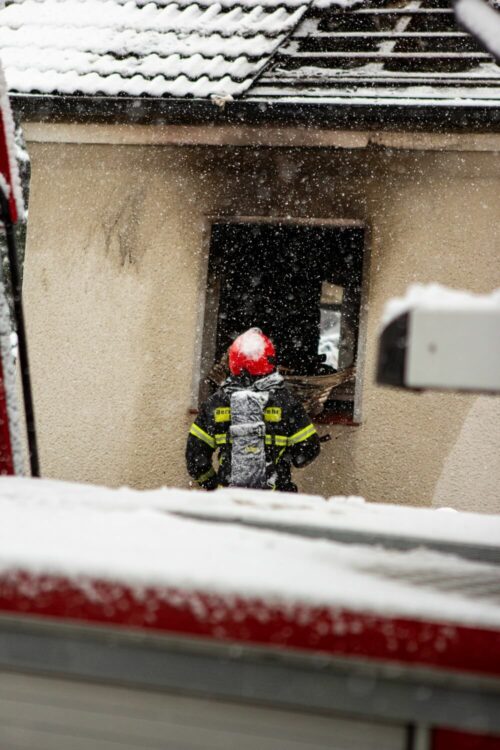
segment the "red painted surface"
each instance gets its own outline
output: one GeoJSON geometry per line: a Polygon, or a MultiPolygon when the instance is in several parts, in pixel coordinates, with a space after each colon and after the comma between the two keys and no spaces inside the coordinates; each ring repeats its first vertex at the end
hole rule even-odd
{"type": "Polygon", "coordinates": [[[139,628],[255,644],[319,651],[333,655],[365,658],[500,676],[500,631],[385,617],[321,607],[287,606],[258,600],[160,588],[134,589],[118,584],[87,579],[72,580],[47,576],[36,577],[18,572],[0,576],[0,610],[4,611],[139,628]]]}
{"type": "Polygon", "coordinates": [[[0,356],[0,475],[14,475],[14,469],[12,449],[6,399],[5,384],[3,374],[2,360],[0,356]]]}
{"type": "MultiPolygon", "coordinates": [[[[12,187],[12,182],[8,151],[7,147],[6,132],[4,121],[4,115],[0,106],[0,172],[4,177],[8,185],[12,187]]],[[[13,223],[17,222],[17,209],[13,193],[11,189],[9,199],[10,216],[13,223]]]]}
{"type": "Polygon", "coordinates": [[[458,731],[450,729],[435,729],[432,734],[431,750],[500,750],[500,736],[496,736],[458,731]]]}

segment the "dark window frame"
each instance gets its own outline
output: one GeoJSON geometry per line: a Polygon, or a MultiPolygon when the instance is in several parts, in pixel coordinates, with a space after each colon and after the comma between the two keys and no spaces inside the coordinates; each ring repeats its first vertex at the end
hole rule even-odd
{"type": "Polygon", "coordinates": [[[369,227],[365,221],[357,219],[314,217],[316,218],[228,214],[206,215],[203,228],[202,247],[202,261],[200,270],[198,316],[197,322],[192,390],[191,413],[197,413],[200,404],[207,396],[210,390],[205,381],[215,361],[216,340],[220,294],[220,277],[214,272],[211,255],[213,251],[212,242],[212,233],[213,225],[222,223],[233,224],[245,223],[280,224],[304,226],[322,226],[333,229],[337,228],[354,227],[362,229],[364,233],[363,264],[359,311],[358,336],[356,351],[356,374],[354,388],[352,416],[345,417],[341,414],[324,413],[313,419],[320,424],[335,424],[356,425],[362,423],[362,398],[365,370],[365,366],[369,257],[369,227]]]}

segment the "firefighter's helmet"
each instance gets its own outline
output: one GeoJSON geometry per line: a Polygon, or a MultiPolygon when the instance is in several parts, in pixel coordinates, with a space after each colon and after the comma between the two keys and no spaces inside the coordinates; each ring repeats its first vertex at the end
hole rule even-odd
{"type": "Polygon", "coordinates": [[[271,340],[258,328],[251,328],[236,338],[229,348],[229,367],[232,374],[237,376],[245,372],[253,376],[264,376],[273,372],[275,368],[275,348],[271,340]]]}

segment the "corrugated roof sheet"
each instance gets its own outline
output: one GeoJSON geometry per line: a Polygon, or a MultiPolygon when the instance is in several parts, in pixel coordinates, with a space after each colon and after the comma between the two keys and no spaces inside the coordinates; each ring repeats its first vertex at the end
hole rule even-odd
{"type": "Polygon", "coordinates": [[[308,0],[199,0],[195,3],[187,0],[146,2],[142,0],[8,0],[6,8],[0,11],[0,43],[1,57],[11,91],[70,94],[89,94],[142,96],[207,97],[211,95],[239,95],[248,88],[276,50],[301,19],[309,4],[308,0]]]}

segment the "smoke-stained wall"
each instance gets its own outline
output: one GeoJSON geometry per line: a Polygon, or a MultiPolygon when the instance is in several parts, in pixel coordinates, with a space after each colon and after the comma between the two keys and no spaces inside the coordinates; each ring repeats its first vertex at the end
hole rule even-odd
{"type": "Polygon", "coordinates": [[[361,426],[320,426],[333,437],[314,466],[296,474],[301,491],[326,495],[359,494],[370,500],[426,505],[443,505],[486,511],[500,511],[500,398],[442,393],[414,394],[376,387],[374,377],[378,324],[386,298],[403,294],[410,282],[435,282],[485,293],[500,285],[500,157],[497,153],[406,151],[371,148],[357,150],[104,145],[28,143],[33,168],[24,286],[43,476],[63,479],[146,488],[166,485],[188,486],[184,463],[185,437],[191,423],[200,309],[203,300],[208,244],[205,232],[209,216],[236,215],[363,220],[369,229],[366,299],[366,355],[360,367],[363,386],[361,426]]]}

